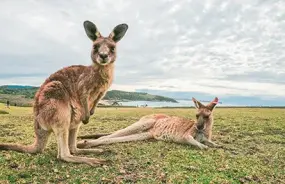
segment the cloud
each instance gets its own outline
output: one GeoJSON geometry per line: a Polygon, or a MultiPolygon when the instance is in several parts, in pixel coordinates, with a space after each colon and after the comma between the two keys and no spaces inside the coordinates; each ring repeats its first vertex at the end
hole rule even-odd
{"type": "Polygon", "coordinates": [[[90,55],[91,43],[85,34],[82,24],[84,20],[90,20],[95,23],[103,35],[107,36],[116,25],[124,22],[129,24],[129,29],[125,37],[118,45],[118,58],[116,62],[115,80],[112,88],[132,90],[139,89],[154,89],[198,92],[221,95],[266,96],[283,96],[284,89],[285,63],[285,14],[282,8],[285,6],[285,2],[274,0],[269,2],[258,0],[248,1],[242,0],[229,2],[225,0],[179,1],[160,0],[154,1],[149,0],[141,1],[122,0],[118,1],[104,0],[93,1],[89,0],[83,2],[74,0],[69,2],[47,1],[0,1],[0,21],[1,25],[0,44],[0,84],[7,84],[12,83],[40,85],[48,75],[65,66],[76,64],[89,65],[90,61],[90,55]]]}

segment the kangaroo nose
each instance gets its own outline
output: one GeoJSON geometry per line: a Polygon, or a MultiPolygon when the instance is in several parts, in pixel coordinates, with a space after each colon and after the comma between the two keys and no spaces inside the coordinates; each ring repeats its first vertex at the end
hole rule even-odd
{"type": "Polygon", "coordinates": [[[200,130],[204,128],[204,124],[199,124],[198,123],[197,128],[200,130]]]}
{"type": "Polygon", "coordinates": [[[100,54],[100,56],[103,60],[107,58],[109,56],[106,54],[100,54]]]}

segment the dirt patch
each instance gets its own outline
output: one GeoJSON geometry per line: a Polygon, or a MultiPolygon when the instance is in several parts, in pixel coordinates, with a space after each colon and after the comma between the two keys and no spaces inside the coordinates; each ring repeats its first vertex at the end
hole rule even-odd
{"type": "Polygon", "coordinates": [[[261,179],[255,175],[251,176],[246,176],[239,179],[240,182],[243,183],[251,183],[252,182],[257,183],[261,183],[261,179]]]}

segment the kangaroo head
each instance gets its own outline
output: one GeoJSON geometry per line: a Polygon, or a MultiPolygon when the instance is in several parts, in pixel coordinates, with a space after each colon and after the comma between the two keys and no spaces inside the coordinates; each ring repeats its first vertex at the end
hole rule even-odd
{"type": "Polygon", "coordinates": [[[196,116],[197,122],[197,127],[199,130],[204,129],[207,125],[208,124],[212,122],[213,115],[212,117],[213,111],[218,102],[218,98],[216,96],[215,99],[207,105],[204,105],[200,102],[194,98],[192,98],[192,100],[194,103],[197,110],[196,116]]]}
{"type": "Polygon", "coordinates": [[[116,43],[121,40],[124,36],[128,28],[128,24],[121,24],[116,26],[113,30],[108,37],[103,37],[98,30],[94,23],[93,23],[89,21],[86,21],[83,23],[85,31],[88,37],[92,40],[93,44],[93,47],[91,53],[91,57],[94,64],[97,64],[102,66],[107,65],[114,62],[116,58],[116,43]]]}

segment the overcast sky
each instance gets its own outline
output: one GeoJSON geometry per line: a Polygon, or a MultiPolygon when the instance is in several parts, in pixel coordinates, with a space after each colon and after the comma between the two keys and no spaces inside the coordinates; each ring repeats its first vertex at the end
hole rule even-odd
{"type": "Polygon", "coordinates": [[[147,89],[158,90],[200,92],[215,95],[233,95],[275,97],[284,96],[285,88],[285,1],[245,0],[178,0],[111,0],[71,0],[67,1],[51,0],[0,0],[0,22],[1,26],[0,43],[0,85],[9,84],[39,85],[52,73],[66,66],[76,64],[89,65],[91,61],[90,56],[91,42],[84,33],[83,21],[90,20],[96,24],[102,35],[107,36],[115,26],[121,23],[126,23],[130,26],[125,36],[118,44],[118,55],[115,71],[115,80],[111,88],[125,90],[147,89]]]}

